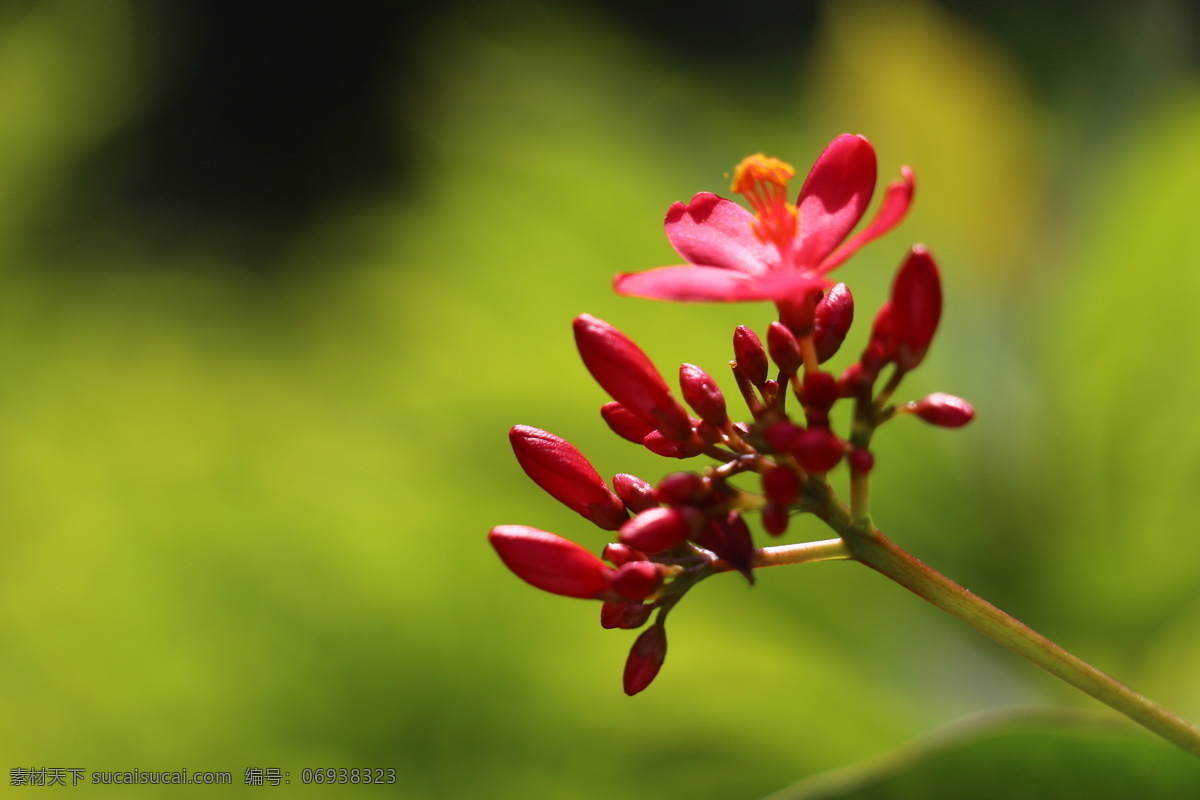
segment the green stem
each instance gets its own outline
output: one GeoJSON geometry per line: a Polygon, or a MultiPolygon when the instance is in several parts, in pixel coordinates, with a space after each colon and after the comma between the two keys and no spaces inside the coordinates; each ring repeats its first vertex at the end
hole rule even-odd
{"type": "MultiPolygon", "coordinates": [[[[1195,756],[1200,757],[1200,729],[1194,726],[1065,650],[1011,616],[932,569],[893,543],[872,526],[868,530],[849,524],[834,527],[844,532],[846,543],[853,557],[978,630],[985,635],[1195,756]]],[[[842,510],[838,522],[850,523],[849,516],[842,510]]]]}

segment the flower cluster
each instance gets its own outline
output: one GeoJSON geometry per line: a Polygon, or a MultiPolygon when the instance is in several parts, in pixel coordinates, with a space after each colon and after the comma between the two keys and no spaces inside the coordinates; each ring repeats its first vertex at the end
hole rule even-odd
{"type": "Polygon", "coordinates": [[[746,516],[757,513],[762,530],[776,538],[786,532],[794,516],[807,512],[821,518],[830,492],[827,474],[846,461],[849,473],[853,514],[866,518],[867,478],[875,462],[869,444],[877,426],[899,415],[914,415],[930,424],[953,428],[969,423],[975,412],[963,399],[938,393],[907,404],[890,401],[902,378],[922,362],[938,327],[942,298],[937,266],[924,246],[913,246],[902,262],[858,360],[836,375],[822,367],[843,345],[854,317],[851,290],[826,276],[858,249],[900,223],[912,200],[915,179],[907,167],[887,188],[875,216],[852,238],[875,189],[876,154],[864,137],[845,135],[834,140],[816,161],[792,205],[786,188],[795,171],[782,161],[757,155],[745,159],[735,170],[732,190],[746,198],[751,210],[707,192],[668,209],[665,233],[686,264],[616,276],[615,287],[620,294],[676,301],[773,301],[779,312],[762,337],[744,325],[733,331],[732,376],[750,417],[734,422],[715,378],[694,364],[679,367],[679,400],[644,351],[612,325],[586,314],[574,319],[575,342],[585,367],[612,400],[599,409],[604,420],[617,435],[669,459],[709,458],[713,462],[692,470],[671,472],[654,484],[632,474],[616,474],[610,485],[574,446],[552,433],[520,424],[510,430],[510,442],[521,468],[547,493],[601,529],[617,532],[600,557],[566,538],[522,525],[495,526],[488,537],[504,564],[520,578],[550,593],[601,601],[600,620],[604,628],[638,629],[654,619],[634,641],[624,672],[624,690],[632,696],[656,677],[666,655],[665,618],[689,589],[713,573],[737,570],[753,583],[754,568],[803,560],[755,544],[746,516]],[[839,434],[831,423],[831,410],[841,401],[853,407],[849,430],[839,434]]]}

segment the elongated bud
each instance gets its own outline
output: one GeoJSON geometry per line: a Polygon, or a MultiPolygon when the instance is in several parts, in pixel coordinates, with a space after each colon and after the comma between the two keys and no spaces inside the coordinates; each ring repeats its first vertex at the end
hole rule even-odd
{"type": "Polygon", "coordinates": [[[739,571],[753,584],[754,580],[751,564],[754,548],[750,531],[740,513],[735,510],[710,518],[705,526],[691,538],[695,543],[710,551],[739,571]]]}
{"type": "Polygon", "coordinates": [[[733,341],[733,346],[736,362],[736,369],[748,380],[754,385],[761,387],[767,379],[769,366],[765,350],[757,335],[748,327],[740,324],[735,330],[733,341]]]}
{"type": "Polygon", "coordinates": [[[882,304],[874,319],[869,341],[860,358],[864,374],[872,381],[885,366],[895,357],[895,342],[892,304],[890,300],[882,304]]]}
{"type": "Polygon", "coordinates": [[[528,476],[544,490],[572,510],[606,530],[618,530],[628,517],[624,504],[607,486],[595,469],[580,452],[565,440],[553,434],[530,426],[518,425],[509,431],[510,442],[519,463],[528,476]]]}
{"type": "Polygon", "coordinates": [[[908,257],[896,274],[891,291],[892,327],[896,347],[895,358],[900,369],[911,370],[922,361],[936,331],[941,314],[942,298],[939,274],[934,260],[922,245],[913,246],[908,257]]]}
{"type": "Polygon", "coordinates": [[[693,509],[665,508],[653,508],[638,514],[623,525],[619,533],[620,542],[645,553],[654,554],[667,550],[685,541],[699,526],[700,514],[693,509]]]}
{"type": "Polygon", "coordinates": [[[610,396],[633,414],[674,440],[686,440],[691,434],[691,426],[687,414],[672,396],[664,380],[644,352],[627,337],[610,324],[584,313],[575,319],[573,325],[577,347],[585,365],[593,377],[610,396]]]}
{"type": "Polygon", "coordinates": [[[770,324],[767,334],[767,344],[771,358],[785,376],[791,376],[798,371],[802,363],[802,359],[799,345],[791,331],[783,324],[777,321],[770,324]]]}
{"type": "Polygon", "coordinates": [[[637,694],[649,686],[659,672],[665,660],[667,645],[665,630],[661,624],[656,624],[644,630],[635,641],[626,662],[623,674],[623,687],[626,694],[630,696],[637,694]]]}
{"type": "Polygon", "coordinates": [[[493,528],[489,534],[489,540],[504,563],[517,577],[542,590],[564,596],[589,599],[601,599],[611,596],[611,582],[615,571],[594,555],[575,543],[553,534],[530,527],[518,525],[501,525],[493,528]]]}
{"type": "Polygon", "coordinates": [[[966,401],[958,397],[942,393],[934,393],[918,401],[907,404],[907,409],[923,420],[934,425],[947,428],[956,428],[964,426],[974,418],[975,412],[972,406],[966,401]]]}
{"type": "Polygon", "coordinates": [[[700,367],[690,364],[683,364],[680,368],[680,382],[683,398],[702,420],[714,426],[721,427],[728,419],[726,405],[722,392],[712,377],[700,367]]]}
{"type": "Polygon", "coordinates": [[[642,626],[647,620],[654,609],[654,605],[648,605],[637,602],[606,602],[602,604],[600,619],[602,627],[606,629],[635,629],[642,626]]]}
{"type": "Polygon", "coordinates": [[[852,295],[845,283],[839,283],[833,287],[817,305],[815,313],[815,321],[813,336],[818,362],[823,363],[836,354],[846,337],[853,321],[854,305],[852,295]]]}
{"type": "Polygon", "coordinates": [[[611,430],[623,438],[637,444],[641,444],[647,435],[654,432],[656,428],[630,412],[618,402],[613,401],[603,405],[600,410],[602,417],[611,430]]]}
{"type": "Polygon", "coordinates": [[[627,562],[617,569],[612,579],[612,588],[625,599],[631,601],[641,601],[651,596],[663,584],[663,573],[660,565],[647,561],[634,560],[627,562]]]}
{"type": "Polygon", "coordinates": [[[654,494],[654,487],[645,480],[629,474],[621,473],[613,477],[613,484],[617,495],[629,509],[636,513],[659,506],[654,494]]]}

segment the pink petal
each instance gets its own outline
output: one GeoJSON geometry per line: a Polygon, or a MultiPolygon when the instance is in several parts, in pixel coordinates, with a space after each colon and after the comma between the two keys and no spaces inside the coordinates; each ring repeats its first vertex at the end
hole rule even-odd
{"type": "Polygon", "coordinates": [[[882,203],[870,223],[823,261],[818,268],[823,272],[828,272],[847,260],[857,249],[890,231],[904,218],[912,202],[915,186],[915,179],[911,169],[906,166],[901,168],[901,178],[890,182],[886,188],[882,203]]]}
{"type": "Polygon", "coordinates": [[[762,275],[770,265],[778,261],[778,254],[773,248],[759,241],[752,231],[753,214],[735,203],[712,194],[703,192],[694,196],[689,204],[675,203],[668,210],[665,221],[666,234],[674,249],[690,264],[720,268],[750,275],[762,275]]]}
{"type": "Polygon", "coordinates": [[[695,302],[725,302],[778,300],[799,296],[810,290],[830,286],[831,282],[818,276],[799,273],[786,273],[757,278],[727,269],[699,266],[676,266],[654,269],[643,272],[617,275],[614,280],[614,287],[618,294],[654,299],[695,302]]]}
{"type": "Polygon", "coordinates": [[[752,289],[755,284],[754,278],[742,272],[722,268],[699,266],[673,266],[659,268],[637,273],[618,274],[614,279],[614,288],[618,294],[663,300],[698,302],[722,302],[740,299],[740,293],[752,289]]]}
{"type": "Polygon", "coordinates": [[[800,192],[798,202],[800,232],[796,253],[796,265],[810,267],[821,263],[847,236],[864,214],[873,192],[876,180],[876,159],[874,149],[864,137],[844,133],[835,139],[820,156],[806,178],[800,192]]]}

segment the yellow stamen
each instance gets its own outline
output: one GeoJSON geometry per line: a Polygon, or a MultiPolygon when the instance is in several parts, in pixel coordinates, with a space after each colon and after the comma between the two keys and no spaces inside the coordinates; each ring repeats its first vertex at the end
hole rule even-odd
{"type": "Polygon", "coordinates": [[[785,162],[759,153],[745,158],[735,169],[731,190],[744,196],[757,217],[751,228],[761,242],[774,245],[783,253],[789,249],[797,231],[797,208],[787,201],[787,184],[795,175],[795,169],[785,162]]]}

